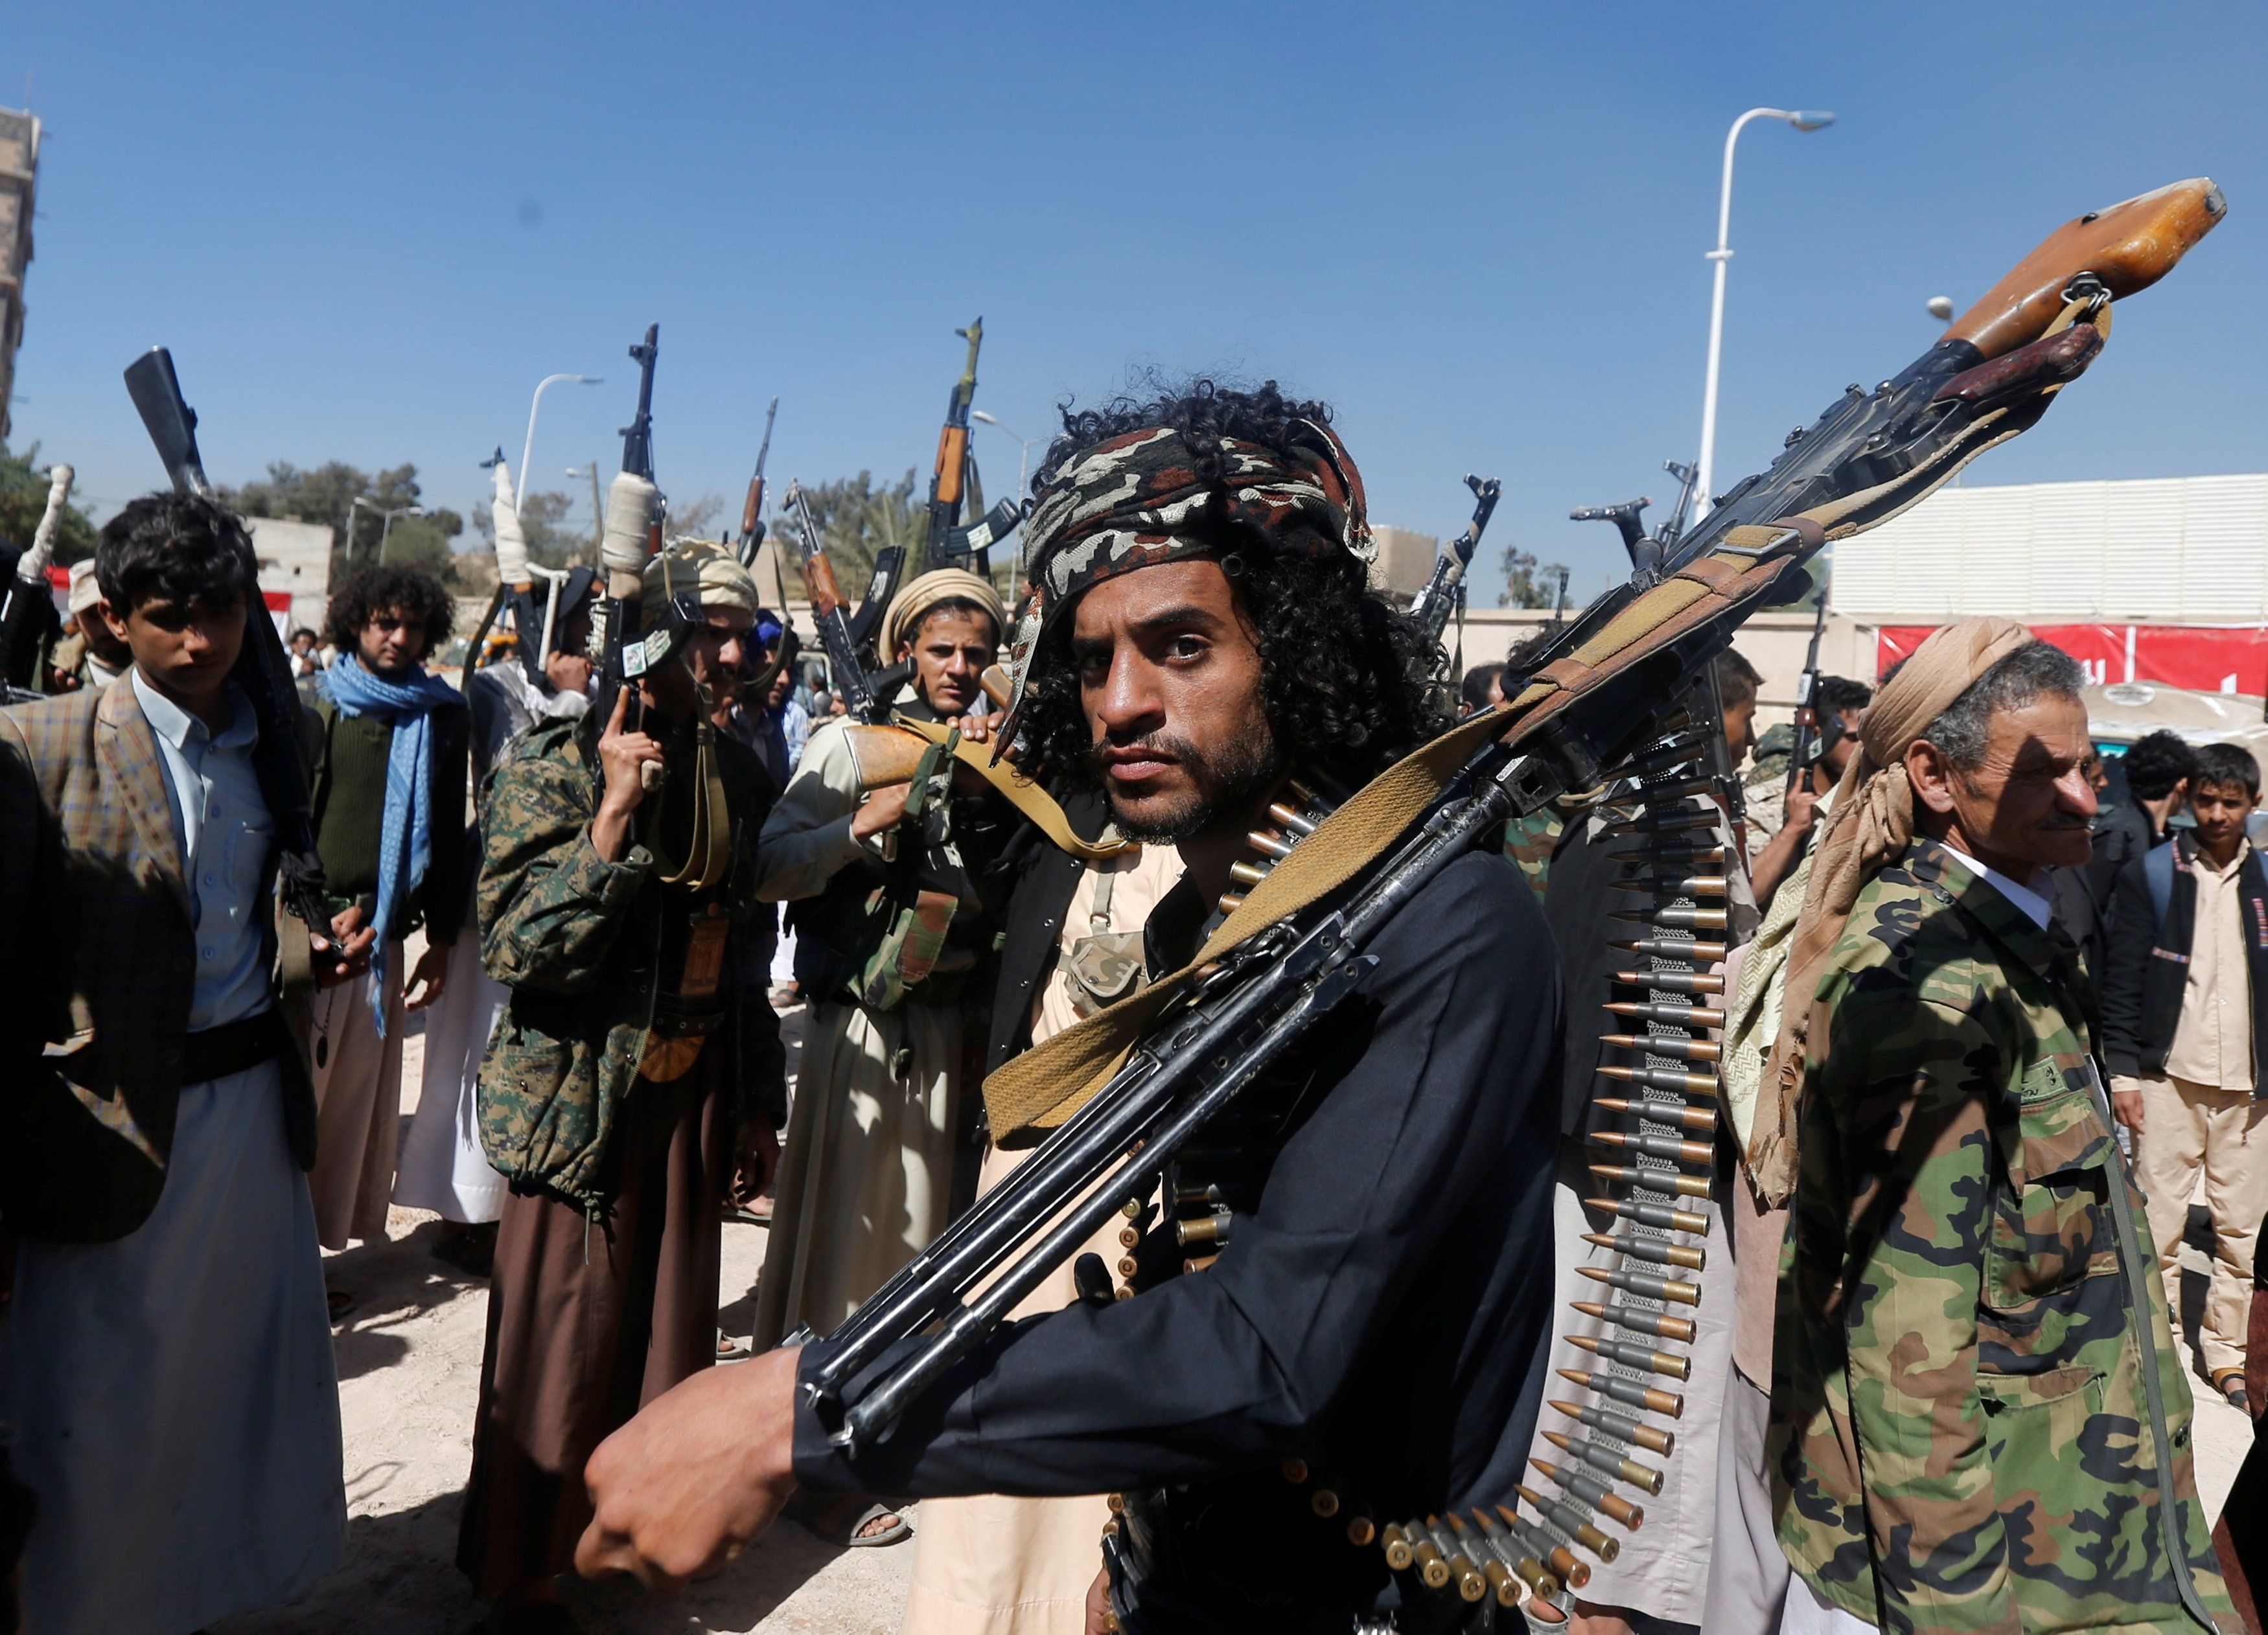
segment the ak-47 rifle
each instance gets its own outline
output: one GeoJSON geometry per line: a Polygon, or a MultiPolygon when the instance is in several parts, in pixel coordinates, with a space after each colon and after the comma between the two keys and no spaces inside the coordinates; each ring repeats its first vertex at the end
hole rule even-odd
{"type": "Polygon", "coordinates": [[[1475,496],[1475,509],[1465,531],[1439,554],[1428,580],[1413,599],[1408,612],[1422,625],[1431,641],[1438,644],[1454,611],[1463,580],[1500,494],[1501,483],[1497,478],[1483,479],[1469,474],[1463,481],[1475,496]]]}
{"type": "Polygon", "coordinates": [[[762,515],[766,487],[765,471],[779,400],[774,395],[768,408],[765,431],[744,502],[738,552],[742,566],[752,569],[755,556],[763,540],[766,527],[762,515]]]}
{"type": "Polygon", "coordinates": [[[1013,1175],[968,1209],[832,1332],[804,1370],[803,1388],[836,1444],[855,1451],[871,1444],[1115,1213],[1135,1213],[1184,1148],[1358,984],[1373,962],[1366,945],[1422,887],[1506,820],[1616,776],[1649,745],[1695,742],[1668,713],[1750,611],[1785,594],[1811,554],[1916,504],[1983,451],[2028,429],[2100,350],[2110,301],[2155,283],[2225,212],[2219,189],[2201,180],[2164,189],[2072,223],[2049,239],[1918,360],[1872,391],[1848,394],[1680,541],[1660,583],[1612,591],[1555,637],[1547,667],[1502,709],[1472,716],[1349,800],[1255,886],[1189,965],[1054,1037],[989,1080],[987,1100],[1043,1135],[1013,1175]]]}
{"type": "Polygon", "coordinates": [[[622,468],[610,484],[600,556],[607,576],[608,598],[593,624],[593,641],[604,659],[600,694],[593,703],[601,720],[611,719],[615,692],[628,686],[631,696],[623,718],[624,731],[636,731],[642,713],[636,679],[666,659],[673,649],[672,632],[665,628],[641,640],[643,572],[649,559],[661,546],[661,500],[654,482],[651,406],[654,371],[658,355],[658,323],[628,352],[641,368],[637,409],[631,423],[624,429],[622,468]]]}
{"type": "Polygon", "coordinates": [[[50,490],[43,514],[31,545],[21,552],[0,606],[0,682],[4,682],[8,703],[22,702],[39,696],[31,690],[40,639],[53,614],[53,600],[47,575],[56,536],[74,479],[73,468],[59,462],[49,468],[50,490]]]}
{"type": "MultiPolygon", "coordinates": [[[[284,912],[326,944],[311,957],[330,964],[338,961],[337,947],[331,944],[328,886],[317,848],[306,769],[300,760],[300,706],[286,651],[258,589],[258,563],[247,535],[240,548],[245,581],[249,586],[244,644],[231,674],[251,703],[258,734],[254,756],[261,793],[275,828],[278,848],[278,893],[284,912]]],[[[161,345],[137,357],[124,372],[125,384],[176,492],[218,501],[204,471],[195,433],[198,419],[182,395],[170,353],[161,345]]],[[[296,948],[286,948],[286,960],[296,965],[296,948]]]]}
{"type": "Polygon", "coordinates": [[[1822,742],[1818,728],[1816,697],[1820,674],[1819,655],[1828,616],[1827,590],[1823,585],[1818,587],[1815,623],[1808,642],[1804,667],[1800,677],[1786,783],[1787,792],[1795,792],[1822,755],[1822,742]]]}
{"type": "Polygon", "coordinates": [[[968,527],[959,527],[971,469],[969,419],[983,333],[982,317],[954,333],[968,342],[965,370],[952,389],[939,441],[927,504],[927,523],[922,549],[909,568],[902,548],[888,546],[878,552],[865,597],[849,627],[856,648],[871,654],[875,669],[888,664],[892,655],[873,651],[881,616],[900,586],[940,562],[972,558],[976,572],[990,572],[989,548],[1006,536],[1022,519],[1023,506],[1018,498],[1005,498],[968,527]]]}
{"type": "Polygon", "coordinates": [[[859,654],[859,646],[851,627],[849,605],[837,583],[799,482],[792,478],[786,504],[802,536],[802,578],[821,645],[829,659],[833,690],[845,702],[847,713],[858,723],[873,724],[880,709],[859,654]]]}

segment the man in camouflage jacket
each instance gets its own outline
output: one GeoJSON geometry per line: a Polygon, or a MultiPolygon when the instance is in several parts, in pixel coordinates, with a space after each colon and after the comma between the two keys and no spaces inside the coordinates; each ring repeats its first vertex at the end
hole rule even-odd
{"type": "Polygon", "coordinates": [[[2236,1631],[2194,1486],[2188,1390],[2170,1335],[2142,1205],[2109,1128],[2081,975],[2067,943],[2046,929],[2045,854],[2084,838],[2094,802],[2078,770],[2088,746],[2075,664],[2036,643],[1987,672],[1909,746],[1917,834],[1859,887],[1811,1010],[1793,1211],[1778,1292],[1771,1462],[1782,1547],[1820,1602],[1889,1631],[2236,1631]]]}

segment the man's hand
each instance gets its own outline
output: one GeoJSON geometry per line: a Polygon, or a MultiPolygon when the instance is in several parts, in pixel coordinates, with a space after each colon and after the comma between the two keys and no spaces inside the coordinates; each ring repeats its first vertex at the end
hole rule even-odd
{"type": "Polygon", "coordinates": [[[1786,822],[1790,827],[1808,830],[1814,821],[1820,797],[1814,790],[1805,785],[1787,794],[1785,803],[1786,822]]]}
{"type": "Polygon", "coordinates": [[[1109,1602],[1109,1575],[1107,1568],[1099,1573],[1089,1587],[1086,1601],[1083,1635],[1118,1635],[1119,1626],[1109,1602]]]}
{"type": "Polygon", "coordinates": [[[758,1115],[751,1119],[742,1138],[732,1193],[735,1201],[747,1204],[758,1198],[770,1182],[781,1154],[777,1131],[770,1116],[758,1115]]]}
{"type": "Polygon", "coordinates": [[[545,656],[543,667],[546,679],[557,692],[563,694],[586,694],[595,667],[586,652],[556,650],[545,656]]]}
{"type": "Polygon", "coordinates": [[[2131,1088],[2122,1089],[2114,1088],[2111,1096],[2114,1115],[2118,1122],[2139,1137],[2145,1131],[2145,1114],[2142,1097],[2139,1089],[2131,1088]]]}
{"type": "Polygon", "coordinates": [[[318,954],[325,954],[335,947],[337,951],[336,964],[317,961],[320,984],[329,987],[366,973],[376,933],[374,927],[364,927],[364,911],[358,903],[334,917],[331,922],[329,939],[310,930],[310,947],[318,954]]]}
{"type": "Polygon", "coordinates": [[[871,792],[851,817],[850,832],[854,838],[862,840],[894,828],[902,820],[911,787],[910,784],[900,784],[878,788],[871,792]]]}
{"type": "Polygon", "coordinates": [[[405,986],[404,1009],[415,1012],[425,1008],[440,998],[446,986],[452,945],[431,944],[409,975],[405,986]]]}
{"type": "Polygon", "coordinates": [[[604,777],[604,792],[591,829],[592,845],[604,861],[616,861],[626,848],[632,817],[644,798],[643,766],[660,763],[664,756],[659,741],[643,732],[624,732],[623,721],[630,689],[618,690],[611,716],[598,745],[604,777]]]}
{"type": "Polygon", "coordinates": [[[664,1394],[598,1447],[584,1473],[595,1514],[577,1548],[575,1565],[584,1577],[630,1572],[649,1588],[674,1593],[694,1579],[712,1574],[764,1532],[797,1487],[793,1473],[794,1391],[799,1350],[780,1348],[746,1363],[700,1372],[664,1394]]]}

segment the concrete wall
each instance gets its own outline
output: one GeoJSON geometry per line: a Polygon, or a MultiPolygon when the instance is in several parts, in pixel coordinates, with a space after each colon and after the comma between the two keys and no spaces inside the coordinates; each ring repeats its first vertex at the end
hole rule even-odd
{"type": "Polygon", "coordinates": [[[259,563],[261,586],[264,592],[288,592],[291,596],[291,626],[321,630],[329,591],[329,576],[334,530],[327,525],[262,518],[247,518],[259,563]]]}

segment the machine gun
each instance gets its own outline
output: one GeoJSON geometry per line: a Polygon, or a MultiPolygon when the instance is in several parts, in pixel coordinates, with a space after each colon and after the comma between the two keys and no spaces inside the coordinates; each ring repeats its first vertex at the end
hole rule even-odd
{"type": "Polygon", "coordinates": [[[1817,692],[1820,674],[1819,656],[1828,615],[1826,588],[1819,586],[1814,628],[1809,637],[1804,666],[1800,676],[1786,790],[1792,794],[1807,777],[1824,750],[1817,715],[1817,692]]]}
{"type": "MultiPolygon", "coordinates": [[[[259,737],[254,754],[261,790],[275,828],[278,848],[278,894],[286,913],[327,943],[312,957],[335,965],[340,956],[331,943],[328,887],[316,844],[306,771],[300,759],[300,707],[288,656],[258,588],[258,563],[247,536],[239,549],[248,595],[244,643],[231,675],[250,701],[259,737]]],[[[205,475],[195,433],[198,417],[184,401],[170,352],[161,345],[137,357],[124,372],[125,384],[176,492],[218,501],[205,475]]]]}
{"type": "Polygon", "coordinates": [[[1000,1133],[1050,1128],[1013,1175],[976,1203],[829,1335],[804,1371],[803,1390],[835,1443],[854,1452],[870,1445],[1114,1214],[1136,1212],[1180,1154],[1364,977],[1369,941],[1430,880],[1506,819],[1530,813],[1561,792],[1658,767],[1698,743],[1672,707],[1750,612],[1784,596],[1810,555],[1916,504],[1980,453],[2029,428],[2101,349],[2107,304],[2161,277],[2225,212],[2219,189],[2202,180],[2181,184],[2075,221],[2047,241],[1908,370],[1834,405],[1766,471],[1745,480],[1673,553],[1663,582],[1612,592],[1556,636],[1545,667],[1503,708],[1469,717],[1345,802],[1253,887],[1189,965],[1063,1032],[995,1074],[985,1088],[1000,1133]]]}
{"type": "Polygon", "coordinates": [[[768,408],[765,430],[753,474],[745,498],[737,553],[743,567],[752,569],[755,556],[763,540],[766,529],[762,515],[766,487],[765,471],[779,400],[774,395],[768,408]]]}
{"type": "Polygon", "coordinates": [[[59,462],[49,469],[50,492],[32,543],[19,556],[0,605],[0,683],[5,683],[5,703],[26,702],[40,696],[31,689],[41,637],[52,626],[53,600],[47,576],[55,542],[74,479],[73,468],[59,462]]]}
{"type": "Polygon", "coordinates": [[[849,606],[840,589],[799,482],[792,478],[786,504],[802,536],[802,578],[821,644],[829,659],[833,690],[844,701],[848,713],[857,723],[872,724],[880,710],[859,654],[859,646],[850,622],[849,606]]]}
{"type": "Polygon", "coordinates": [[[607,599],[593,623],[593,644],[604,659],[600,689],[593,704],[601,720],[610,719],[617,690],[630,686],[632,696],[623,716],[624,731],[637,731],[642,711],[635,681],[674,653],[677,632],[666,627],[640,639],[643,578],[646,563],[661,547],[661,504],[654,481],[651,407],[654,372],[658,356],[658,324],[652,324],[628,353],[641,369],[637,409],[630,424],[623,429],[622,466],[609,487],[600,560],[607,576],[607,599]]]}
{"type": "Polygon", "coordinates": [[[1461,595],[1463,579],[1500,495],[1501,482],[1496,478],[1483,479],[1469,474],[1463,481],[1475,496],[1475,509],[1465,531],[1438,556],[1428,580],[1413,599],[1408,612],[1425,630],[1430,640],[1438,644],[1461,595]]]}
{"type": "Polygon", "coordinates": [[[888,546],[878,552],[864,598],[848,628],[857,650],[871,654],[877,668],[891,657],[873,650],[881,618],[899,586],[933,564],[968,558],[979,574],[990,572],[989,549],[1012,531],[1025,513],[1020,500],[1005,498],[968,527],[959,527],[971,473],[969,417],[976,380],[976,365],[983,337],[982,317],[954,333],[968,342],[964,372],[951,390],[929,492],[924,546],[909,570],[902,547],[888,546]]]}

